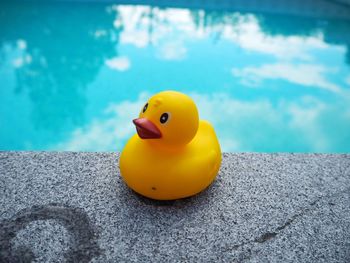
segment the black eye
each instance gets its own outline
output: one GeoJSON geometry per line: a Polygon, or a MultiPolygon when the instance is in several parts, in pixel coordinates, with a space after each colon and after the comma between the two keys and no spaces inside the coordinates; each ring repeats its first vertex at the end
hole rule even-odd
{"type": "Polygon", "coordinates": [[[147,110],[148,104],[149,103],[146,103],[143,108],[143,113],[147,110]]]}
{"type": "Polygon", "coordinates": [[[163,113],[160,118],[160,122],[163,124],[167,122],[169,118],[169,114],[167,113],[163,113]]]}

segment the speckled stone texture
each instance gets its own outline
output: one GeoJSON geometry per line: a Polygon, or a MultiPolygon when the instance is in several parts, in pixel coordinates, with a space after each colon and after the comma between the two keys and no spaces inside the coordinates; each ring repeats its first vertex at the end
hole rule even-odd
{"type": "Polygon", "coordinates": [[[217,180],[204,192],[192,198],[163,202],[146,199],[129,190],[120,177],[118,165],[119,154],[113,153],[33,152],[0,152],[0,262],[63,262],[220,262],[350,262],[350,155],[306,154],[223,154],[223,162],[217,180]]]}

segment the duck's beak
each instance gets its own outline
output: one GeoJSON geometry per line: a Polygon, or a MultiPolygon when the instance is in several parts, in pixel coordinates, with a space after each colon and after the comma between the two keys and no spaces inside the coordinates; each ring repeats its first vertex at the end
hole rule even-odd
{"type": "Polygon", "coordinates": [[[160,131],[153,122],[145,118],[137,118],[139,119],[134,119],[133,122],[135,124],[139,137],[143,139],[155,139],[163,137],[160,131]]]}

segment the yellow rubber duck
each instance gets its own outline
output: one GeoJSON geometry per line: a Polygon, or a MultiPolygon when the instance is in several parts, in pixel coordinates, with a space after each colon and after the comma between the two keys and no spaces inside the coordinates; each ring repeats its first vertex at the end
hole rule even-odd
{"type": "Polygon", "coordinates": [[[187,197],[197,194],[209,186],[215,178],[220,167],[221,159],[221,149],[214,130],[210,123],[199,119],[197,107],[192,99],[187,95],[174,91],[163,91],[150,98],[142,108],[138,119],[133,119],[137,132],[127,143],[120,156],[120,166],[121,174],[127,185],[138,193],[149,198],[160,200],[173,200],[187,197]]]}

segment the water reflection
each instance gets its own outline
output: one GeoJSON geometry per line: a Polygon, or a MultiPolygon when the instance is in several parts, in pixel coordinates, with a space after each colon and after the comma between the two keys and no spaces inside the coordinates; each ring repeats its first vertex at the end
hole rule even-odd
{"type": "Polygon", "coordinates": [[[0,3],[0,22],[3,26],[0,35],[0,80],[6,85],[0,90],[1,114],[0,122],[11,121],[0,133],[0,149],[120,150],[134,129],[129,121],[136,115],[147,96],[162,89],[175,89],[194,95],[203,117],[214,123],[225,151],[350,151],[350,117],[349,74],[350,20],[346,16],[327,18],[321,16],[301,17],[284,14],[267,14],[256,8],[254,13],[207,9],[179,9],[150,6],[134,6],[88,3],[24,3],[20,4],[0,3]],[[339,127],[334,131],[330,124],[339,127]],[[14,130],[22,131],[19,135],[14,130]]]}
{"type": "MultiPolygon", "coordinates": [[[[16,77],[16,86],[15,93],[27,93],[32,103],[31,117],[36,128],[57,131],[65,125],[80,125],[84,123],[84,112],[87,102],[85,91],[88,84],[94,80],[105,59],[117,54],[117,46],[121,27],[113,27],[114,14],[106,13],[106,6],[98,4],[47,4],[43,3],[37,4],[24,3],[18,4],[2,3],[0,22],[3,26],[0,35],[0,46],[8,45],[23,50],[19,56],[13,59],[16,77]]],[[[6,50],[1,56],[6,57],[6,50]]]]}
{"type": "MultiPolygon", "coordinates": [[[[350,38],[349,34],[350,22],[350,13],[347,19],[321,19],[323,18],[314,19],[299,17],[292,19],[288,17],[280,15],[270,16],[265,16],[260,19],[260,24],[264,32],[270,35],[274,36],[278,35],[291,36],[295,35],[304,36],[309,36],[314,35],[321,34],[323,38],[326,43],[331,44],[342,45],[346,47],[346,51],[345,60],[347,64],[350,64],[350,38]]],[[[345,8],[345,9],[350,9],[350,8],[345,8]]]]}
{"type": "Polygon", "coordinates": [[[330,71],[335,71],[322,65],[314,64],[301,64],[279,63],[275,64],[265,64],[259,67],[247,67],[242,69],[234,68],[232,70],[233,75],[237,77],[242,78],[242,82],[247,86],[252,86],[257,87],[261,86],[264,79],[272,79],[276,80],[280,79],[285,80],[289,82],[307,87],[324,89],[332,92],[341,93],[341,87],[325,79],[324,74],[330,71]]]}
{"type": "MultiPolygon", "coordinates": [[[[214,93],[209,95],[194,93],[188,94],[194,99],[201,112],[201,117],[211,121],[216,128],[224,151],[256,151],[271,152],[275,151],[308,152],[348,152],[349,148],[350,110],[348,105],[350,101],[349,97],[341,101],[337,105],[328,104],[314,97],[307,96],[291,101],[279,101],[276,105],[265,99],[250,101],[239,100],[226,93],[214,93]]],[[[106,150],[113,151],[117,148],[122,149],[124,143],[136,131],[130,121],[140,112],[140,106],[144,104],[151,94],[141,93],[135,101],[128,100],[110,105],[104,111],[106,118],[99,119],[82,128],[77,129],[68,140],[56,145],[55,148],[75,151],[80,150],[106,150]]]]}

